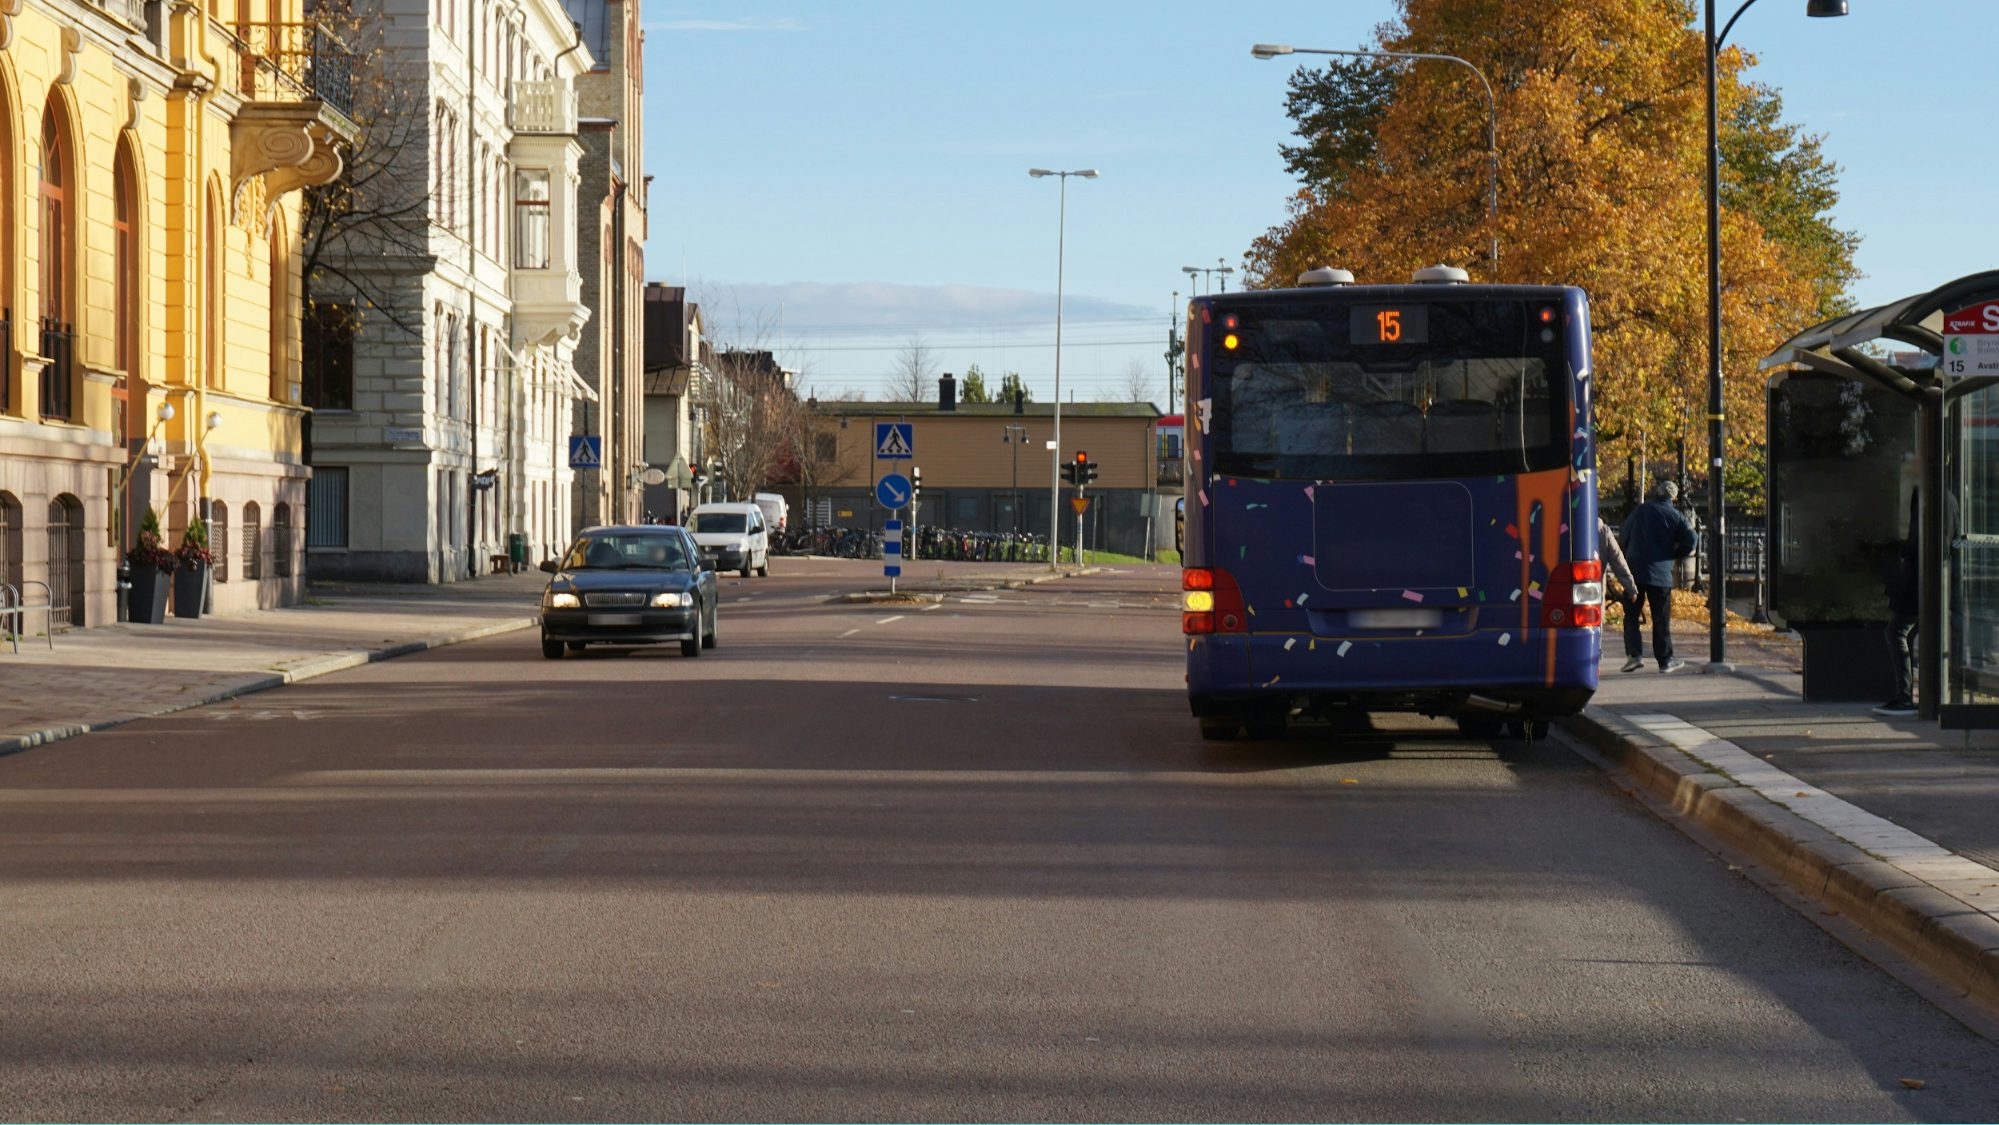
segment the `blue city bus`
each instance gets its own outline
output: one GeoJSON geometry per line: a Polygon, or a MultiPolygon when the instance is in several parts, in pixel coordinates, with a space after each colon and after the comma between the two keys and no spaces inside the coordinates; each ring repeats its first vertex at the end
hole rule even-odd
{"type": "Polygon", "coordinates": [[[1355,285],[1344,271],[1311,270],[1296,288],[1198,296],[1189,303],[1182,623],[1191,707],[1205,738],[1272,737],[1294,716],[1393,710],[1454,717],[1467,735],[1544,734],[1550,718],[1579,712],[1596,689],[1604,588],[1597,547],[1588,306],[1575,287],[1467,284],[1462,270],[1433,266],[1406,285],[1355,285]]]}

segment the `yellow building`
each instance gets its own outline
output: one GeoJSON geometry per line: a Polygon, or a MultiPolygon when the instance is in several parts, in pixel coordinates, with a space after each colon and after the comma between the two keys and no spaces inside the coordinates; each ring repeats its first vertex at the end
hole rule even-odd
{"type": "Polygon", "coordinates": [[[209,509],[218,552],[211,603],[220,610],[296,601],[308,474],[300,452],[298,258],[301,189],[338,176],[337,142],[352,139],[353,127],[343,113],[345,59],[336,42],[305,22],[301,0],[0,0],[0,331],[0,584],[47,583],[61,624],[96,625],[118,619],[117,566],[147,507],[157,508],[173,545],[193,515],[209,509]]]}

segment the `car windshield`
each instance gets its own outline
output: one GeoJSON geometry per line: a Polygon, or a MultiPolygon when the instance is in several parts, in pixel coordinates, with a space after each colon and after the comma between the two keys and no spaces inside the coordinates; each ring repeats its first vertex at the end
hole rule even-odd
{"type": "Polygon", "coordinates": [[[685,569],[688,564],[686,552],[677,536],[652,534],[616,535],[584,535],[572,545],[563,563],[563,569],[685,569]]]}
{"type": "Polygon", "coordinates": [[[695,514],[693,530],[698,533],[742,534],[747,531],[747,514],[732,512],[711,512],[695,514]]]}

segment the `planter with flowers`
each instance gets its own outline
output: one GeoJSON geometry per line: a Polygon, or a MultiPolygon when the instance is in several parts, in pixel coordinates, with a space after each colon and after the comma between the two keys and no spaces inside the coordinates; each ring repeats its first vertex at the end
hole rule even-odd
{"type": "Polygon", "coordinates": [[[174,574],[173,610],[176,617],[193,619],[201,616],[207,593],[207,586],[212,557],[209,545],[206,521],[197,516],[191,520],[180,544],[174,552],[179,567],[174,574]]]}
{"type": "Polygon", "coordinates": [[[164,620],[170,575],[178,568],[178,558],[163,543],[157,511],[149,510],[143,519],[136,543],[127,553],[126,559],[131,573],[131,587],[128,593],[128,621],[135,623],[161,624],[164,620]]]}

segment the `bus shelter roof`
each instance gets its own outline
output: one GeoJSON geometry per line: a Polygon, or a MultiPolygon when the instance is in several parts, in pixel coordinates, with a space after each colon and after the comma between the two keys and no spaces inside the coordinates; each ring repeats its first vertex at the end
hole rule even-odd
{"type": "Polygon", "coordinates": [[[1999,298],[1999,269],[1960,277],[1934,289],[1817,324],[1788,339],[1759,363],[1760,370],[1800,365],[1823,368],[1838,352],[1879,339],[1892,339],[1940,356],[1943,346],[1942,330],[1944,314],[1978,301],[1999,298]]]}

